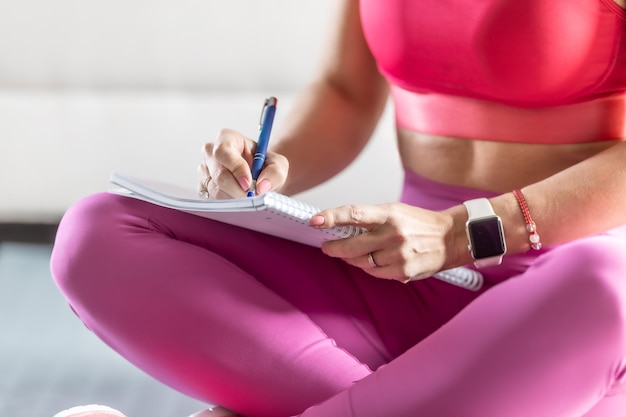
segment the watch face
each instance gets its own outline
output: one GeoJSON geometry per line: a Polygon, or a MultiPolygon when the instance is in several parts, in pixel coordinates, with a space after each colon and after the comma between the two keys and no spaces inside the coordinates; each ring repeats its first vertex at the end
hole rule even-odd
{"type": "Polygon", "coordinates": [[[502,231],[502,227],[500,219],[495,217],[485,219],[473,220],[468,225],[469,236],[473,255],[475,259],[481,259],[504,254],[506,249],[504,245],[504,239],[502,231]]]}

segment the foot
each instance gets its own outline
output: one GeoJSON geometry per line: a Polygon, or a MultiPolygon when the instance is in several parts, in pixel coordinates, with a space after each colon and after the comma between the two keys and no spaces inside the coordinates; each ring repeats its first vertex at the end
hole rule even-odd
{"type": "Polygon", "coordinates": [[[242,417],[233,412],[222,407],[217,406],[213,408],[201,411],[193,414],[188,417],[242,417]]]}
{"type": "Polygon", "coordinates": [[[54,417],[127,417],[119,411],[109,407],[105,406],[92,404],[93,405],[77,406],[57,413],[54,417]]]}

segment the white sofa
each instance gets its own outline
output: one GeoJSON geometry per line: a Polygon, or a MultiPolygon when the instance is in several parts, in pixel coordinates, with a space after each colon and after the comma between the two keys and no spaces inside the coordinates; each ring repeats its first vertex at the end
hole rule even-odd
{"type": "MultiPolygon", "coordinates": [[[[139,176],[146,176],[194,187],[201,144],[212,139],[222,127],[230,127],[254,137],[263,99],[272,94],[279,98],[277,130],[296,93],[315,71],[332,15],[333,0],[229,0],[159,0],[149,1],[129,0],[0,0],[0,223],[55,222],[73,201],[93,192],[108,189],[108,174],[114,170],[139,176]]],[[[397,199],[402,174],[397,160],[391,112],[389,108],[365,153],[342,175],[322,186],[301,195],[302,199],[321,208],[350,202],[375,203],[397,199]]]]}

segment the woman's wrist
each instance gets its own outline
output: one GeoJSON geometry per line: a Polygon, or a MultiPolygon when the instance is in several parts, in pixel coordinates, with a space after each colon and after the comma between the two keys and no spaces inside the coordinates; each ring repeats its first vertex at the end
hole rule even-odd
{"type": "Polygon", "coordinates": [[[529,233],[522,209],[513,191],[490,199],[495,212],[501,217],[503,225],[505,239],[507,243],[507,253],[512,254],[525,252],[530,249],[529,237],[529,233]]]}
{"type": "Polygon", "coordinates": [[[446,261],[444,265],[444,269],[451,268],[472,263],[473,260],[468,249],[468,241],[465,227],[468,217],[466,209],[463,205],[456,205],[444,211],[451,219],[451,225],[448,230],[446,241],[447,252],[446,255],[446,261]]]}
{"type": "MultiPolygon", "coordinates": [[[[530,249],[529,234],[522,210],[514,194],[511,192],[500,195],[489,200],[496,215],[501,218],[507,250],[505,255],[524,252],[530,249]]],[[[466,209],[462,204],[449,208],[443,212],[451,218],[451,224],[447,233],[446,244],[447,250],[445,268],[471,264],[474,260],[468,248],[469,243],[466,228],[466,224],[468,220],[468,214],[466,209]]]]}

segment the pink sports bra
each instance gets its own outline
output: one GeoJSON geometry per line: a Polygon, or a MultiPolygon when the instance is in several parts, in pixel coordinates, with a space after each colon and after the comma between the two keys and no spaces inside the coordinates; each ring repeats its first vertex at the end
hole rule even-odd
{"type": "Polygon", "coordinates": [[[382,73],[390,82],[398,126],[430,134],[473,139],[530,143],[577,143],[626,138],[626,12],[611,0],[360,0],[362,25],[368,43],[382,73]]]}

